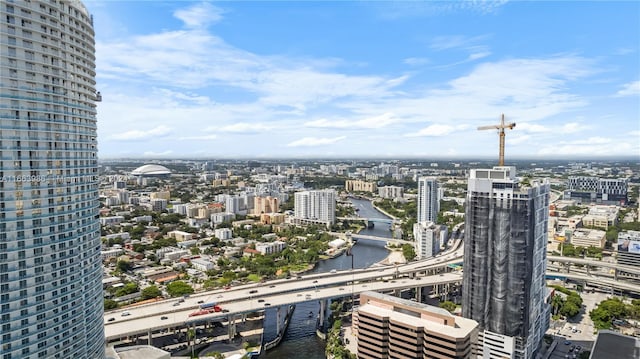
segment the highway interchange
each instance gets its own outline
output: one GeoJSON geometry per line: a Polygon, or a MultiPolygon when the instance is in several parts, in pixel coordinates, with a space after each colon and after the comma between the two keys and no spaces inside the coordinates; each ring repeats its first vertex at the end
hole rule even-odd
{"type": "MultiPolygon", "coordinates": [[[[237,286],[227,290],[220,289],[197,294],[184,299],[173,299],[105,313],[105,334],[107,341],[113,341],[130,336],[154,332],[165,329],[183,327],[197,322],[226,320],[244,314],[261,310],[268,306],[277,307],[308,301],[352,296],[368,290],[389,292],[393,290],[462,282],[462,271],[450,272],[448,265],[462,262],[463,250],[459,239],[450,250],[435,257],[402,265],[340,271],[333,273],[322,273],[269,281],[265,283],[237,286]],[[200,304],[216,301],[225,311],[192,317],[188,316],[197,310],[200,304]]],[[[569,273],[547,271],[551,275],[556,275],[602,287],[640,293],[640,286],[634,283],[618,281],[574,270],[569,273]]],[[[599,267],[614,268],[614,264],[586,259],[548,256],[549,261],[568,263],[599,267]]],[[[632,272],[638,270],[631,268],[627,269],[632,272]]]]}

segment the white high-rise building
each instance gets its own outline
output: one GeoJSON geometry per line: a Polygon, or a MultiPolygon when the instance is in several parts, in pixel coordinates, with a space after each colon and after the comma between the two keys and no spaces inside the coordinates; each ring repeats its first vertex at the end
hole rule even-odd
{"type": "Polygon", "coordinates": [[[1,0],[0,5],[0,139],[2,150],[0,162],[0,333],[0,359],[53,358],[104,358],[104,333],[100,225],[98,221],[98,181],[97,176],[96,101],[101,100],[95,88],[95,48],[92,16],[80,1],[39,0],[21,1],[1,0]]]}
{"type": "Polygon", "coordinates": [[[483,358],[499,358],[528,359],[534,358],[549,321],[550,307],[546,302],[547,292],[545,281],[548,212],[550,186],[548,181],[532,181],[530,185],[519,182],[515,175],[515,167],[495,167],[491,169],[471,169],[466,200],[464,254],[463,297],[462,313],[464,317],[477,321],[481,330],[483,358]]]}
{"type": "Polygon", "coordinates": [[[417,212],[417,222],[436,222],[439,209],[438,194],[438,188],[437,179],[434,177],[420,177],[418,180],[417,212]]]}
{"type": "Polygon", "coordinates": [[[441,227],[431,222],[420,222],[414,224],[413,231],[415,239],[416,253],[418,259],[424,259],[432,257],[438,253],[440,248],[441,231],[441,227]]]}
{"type": "Polygon", "coordinates": [[[294,216],[297,218],[335,224],[336,200],[336,192],[333,190],[318,190],[316,191],[304,191],[295,193],[294,204],[294,216]]]}

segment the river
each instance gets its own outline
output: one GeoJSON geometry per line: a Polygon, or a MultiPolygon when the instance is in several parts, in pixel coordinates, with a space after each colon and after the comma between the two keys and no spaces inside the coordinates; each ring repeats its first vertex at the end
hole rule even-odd
{"type": "MultiPolygon", "coordinates": [[[[319,339],[315,333],[315,315],[319,310],[319,304],[315,301],[301,303],[297,305],[293,315],[288,329],[283,340],[279,346],[267,352],[260,357],[272,359],[295,359],[299,358],[312,359],[325,359],[325,342],[319,339]],[[308,313],[313,313],[313,319],[308,313]]],[[[384,242],[361,239],[352,247],[354,268],[366,268],[384,259],[389,254],[384,242]]],[[[328,272],[333,269],[344,270],[351,268],[352,258],[343,254],[337,258],[320,261],[311,272],[315,273],[328,272]]],[[[359,216],[367,218],[379,218],[388,219],[388,217],[375,209],[368,200],[350,199],[358,211],[359,216]]],[[[266,311],[265,326],[265,335],[266,341],[273,339],[276,335],[275,314],[275,308],[270,308],[266,311]]],[[[361,230],[360,234],[383,237],[391,237],[391,232],[388,225],[383,223],[376,223],[374,228],[361,230]]]]}

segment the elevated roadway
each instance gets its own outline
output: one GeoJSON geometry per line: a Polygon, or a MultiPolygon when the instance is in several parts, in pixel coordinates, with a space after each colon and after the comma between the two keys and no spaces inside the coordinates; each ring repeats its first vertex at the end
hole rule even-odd
{"type": "Polygon", "coordinates": [[[551,262],[565,263],[582,265],[590,267],[594,267],[607,268],[633,274],[640,275],[640,268],[632,266],[625,265],[621,265],[616,263],[611,263],[597,260],[581,258],[560,256],[547,256],[547,260],[551,262]]]}
{"type": "MultiPolygon", "coordinates": [[[[253,284],[235,287],[228,290],[216,290],[193,295],[180,304],[178,298],[121,310],[112,311],[105,313],[105,335],[108,342],[129,336],[149,333],[165,329],[182,327],[204,321],[225,321],[229,318],[235,318],[247,313],[262,310],[269,306],[284,306],[312,300],[322,300],[357,295],[364,291],[371,290],[384,292],[417,287],[423,287],[462,282],[462,272],[449,273],[449,265],[461,262],[463,253],[462,240],[457,240],[449,251],[432,258],[403,265],[389,266],[305,275],[288,279],[273,280],[262,284],[253,284]],[[188,316],[199,308],[200,302],[207,303],[216,301],[225,311],[192,317],[188,316]]],[[[596,286],[636,293],[640,293],[640,286],[633,283],[623,282],[582,273],[564,273],[548,271],[547,275],[554,275],[596,286]]],[[[582,259],[550,256],[548,260],[598,266],[609,263],[582,259]]]]}
{"type": "Polygon", "coordinates": [[[458,281],[462,278],[459,274],[428,276],[423,274],[447,271],[448,264],[459,263],[462,258],[462,248],[458,240],[449,252],[445,252],[436,257],[403,265],[380,267],[306,275],[291,279],[283,279],[270,281],[263,284],[255,284],[240,286],[227,290],[216,290],[191,296],[182,302],[178,298],[105,313],[105,335],[108,341],[132,335],[185,325],[192,322],[237,315],[264,309],[264,303],[276,306],[299,303],[304,301],[343,297],[351,295],[352,286],[355,294],[367,290],[390,290],[432,285],[458,281]],[[215,313],[194,317],[188,316],[199,308],[200,302],[207,303],[215,301],[229,313],[215,313]],[[406,279],[413,276],[419,279],[406,279]],[[306,298],[309,293],[312,297],[306,298]]]}

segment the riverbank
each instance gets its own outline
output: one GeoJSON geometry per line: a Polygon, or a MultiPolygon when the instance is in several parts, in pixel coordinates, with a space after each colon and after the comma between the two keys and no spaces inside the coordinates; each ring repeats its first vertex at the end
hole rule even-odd
{"type": "Polygon", "coordinates": [[[383,209],[377,206],[374,200],[371,200],[371,205],[372,203],[373,208],[387,216],[391,218],[395,221],[399,221],[399,218],[396,217],[390,214],[383,209]]]}
{"type": "Polygon", "coordinates": [[[407,262],[402,252],[402,251],[395,250],[391,250],[386,258],[376,264],[379,265],[386,266],[398,264],[403,264],[407,263],[407,262]]]}

